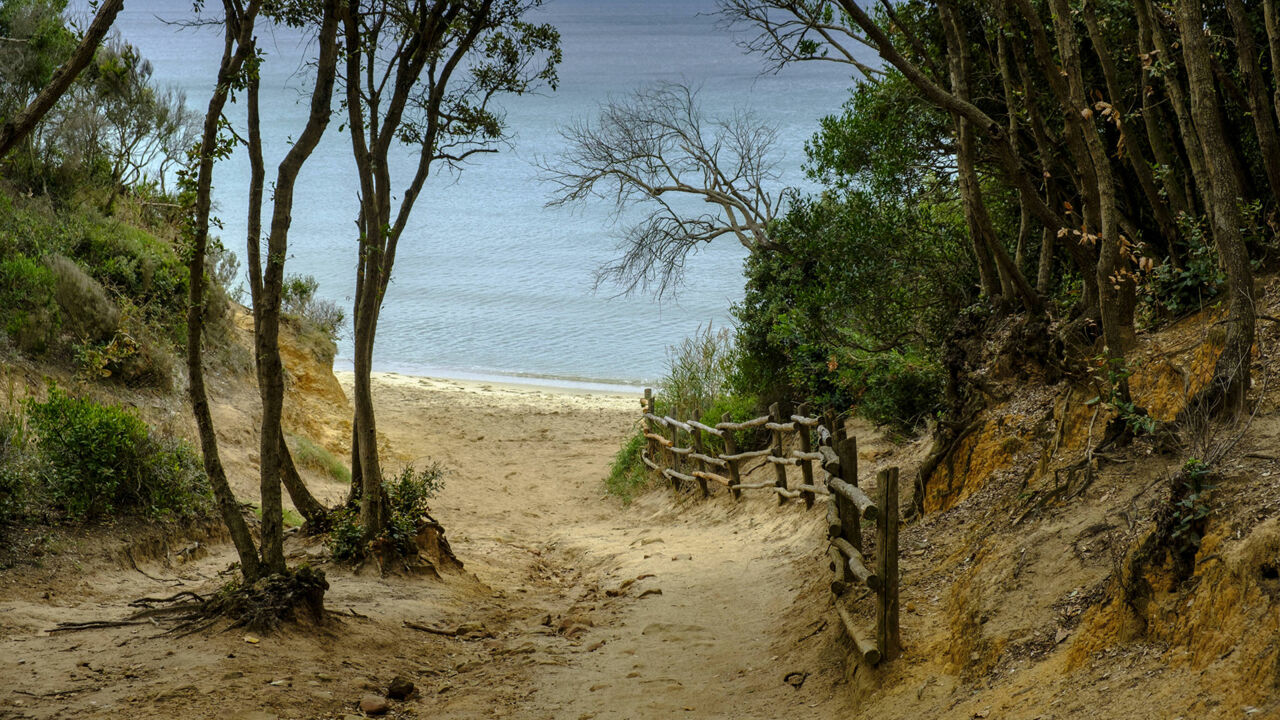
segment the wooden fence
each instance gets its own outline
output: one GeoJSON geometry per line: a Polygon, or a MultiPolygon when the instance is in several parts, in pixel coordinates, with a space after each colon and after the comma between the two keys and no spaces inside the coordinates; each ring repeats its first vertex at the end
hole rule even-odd
{"type": "Polygon", "coordinates": [[[710,497],[712,484],[723,486],[736,502],[745,490],[776,493],[779,505],[800,497],[810,509],[820,496],[825,499],[827,533],[830,543],[827,551],[834,577],[830,585],[833,605],[862,660],[871,665],[895,659],[900,654],[898,543],[898,468],[888,468],[877,473],[877,500],[873,500],[859,486],[856,438],[848,435],[834,413],[811,417],[805,404],[798,407],[795,415],[784,418],[777,403],[769,407],[769,415],[732,423],[727,412],[715,426],[656,414],[652,389],[644,390],[642,429],[647,442],[641,458],[647,467],[667,480],[673,491],[695,484],[702,497],[710,497]],[[875,635],[870,636],[856,621],[848,607],[868,596],[875,598],[875,635]],[[760,428],[769,433],[769,446],[752,451],[737,447],[736,432],[760,428]],[[758,457],[775,468],[773,480],[743,483],[745,463],[758,457]],[[875,522],[874,562],[866,560],[861,522],[875,522]],[[786,469],[789,465],[801,468],[801,483],[789,485],[786,469]],[[708,449],[710,436],[719,439],[724,451],[712,454],[708,449]],[[824,472],[825,483],[815,482],[815,470],[824,472]]]}

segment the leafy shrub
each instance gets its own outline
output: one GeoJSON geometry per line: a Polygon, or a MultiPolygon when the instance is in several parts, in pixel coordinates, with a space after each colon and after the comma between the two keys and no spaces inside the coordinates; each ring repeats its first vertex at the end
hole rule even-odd
{"type": "Polygon", "coordinates": [[[604,481],[608,492],[620,498],[624,503],[628,503],[644,490],[649,480],[648,468],[642,462],[642,455],[646,442],[642,432],[637,429],[627,440],[615,456],[609,474],[604,481]]]}
{"type": "Polygon", "coordinates": [[[429,515],[429,501],[443,489],[446,472],[441,463],[433,462],[420,471],[411,464],[402,469],[398,475],[384,486],[387,494],[390,513],[386,535],[402,555],[410,555],[415,551],[414,540],[417,533],[419,521],[429,515]]]}
{"type": "Polygon", "coordinates": [[[312,276],[291,275],[285,278],[282,295],[282,313],[301,319],[317,328],[332,340],[336,341],[342,329],[345,318],[343,310],[334,303],[317,297],[318,281],[312,276]]]}
{"type": "Polygon", "coordinates": [[[873,422],[906,431],[910,431],[942,409],[941,400],[945,379],[942,369],[929,358],[907,352],[892,351],[881,353],[856,353],[854,365],[841,374],[841,381],[857,399],[858,412],[873,422]]]}
{"type": "Polygon", "coordinates": [[[1174,495],[1172,525],[1170,538],[1174,545],[1175,552],[1192,558],[1199,549],[1211,507],[1205,498],[1217,486],[1213,483],[1214,477],[1211,466],[1196,458],[1191,458],[1186,462],[1178,475],[1174,495]]]}
{"type": "Polygon", "coordinates": [[[78,520],[96,519],[118,512],[133,512],[156,516],[194,516],[208,506],[209,489],[200,459],[185,442],[165,437],[157,437],[143,421],[120,406],[99,404],[89,399],[74,397],[51,385],[46,402],[27,401],[27,417],[42,459],[48,466],[47,485],[52,502],[70,518],[78,520]]]}
{"type": "MultiPolygon", "coordinates": [[[[420,471],[411,464],[406,466],[391,480],[384,480],[383,486],[388,514],[387,528],[381,537],[373,540],[386,540],[401,556],[410,556],[417,552],[415,540],[421,521],[429,515],[429,503],[443,488],[447,472],[439,462],[432,462],[420,471]]],[[[364,528],[360,525],[358,509],[346,508],[336,512],[328,543],[335,559],[344,562],[358,562],[368,555],[371,543],[365,540],[364,528]]]]}
{"type": "Polygon", "coordinates": [[[1158,266],[1153,270],[1146,290],[1148,301],[1170,317],[1177,317],[1200,309],[1204,304],[1218,295],[1225,283],[1225,276],[1219,264],[1216,252],[1201,220],[1184,215],[1179,216],[1179,222],[1188,246],[1183,256],[1183,267],[1177,268],[1168,262],[1158,266]]]}
{"type": "Polygon", "coordinates": [[[38,465],[34,460],[30,437],[28,433],[21,413],[10,410],[0,411],[0,530],[26,515],[29,507],[37,500],[35,496],[39,493],[38,465]]]}
{"type": "Polygon", "coordinates": [[[368,546],[364,539],[364,531],[359,521],[359,511],[354,508],[344,508],[335,512],[332,526],[327,543],[335,560],[340,562],[355,563],[364,558],[368,552],[368,546]]]}

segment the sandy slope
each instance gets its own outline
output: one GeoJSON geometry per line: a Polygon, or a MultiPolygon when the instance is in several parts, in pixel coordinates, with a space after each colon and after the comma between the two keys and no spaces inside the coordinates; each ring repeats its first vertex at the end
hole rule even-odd
{"type": "MultiPolygon", "coordinates": [[[[392,708],[395,717],[480,718],[834,717],[840,708],[841,640],[823,616],[820,515],[757,497],[734,506],[723,494],[705,502],[654,492],[625,509],[603,494],[601,478],[639,408],[635,397],[382,375],[375,381],[381,433],[400,462],[437,458],[453,470],[435,509],[467,571],[442,580],[358,575],[329,564],[329,608],[348,614],[320,629],[294,629],[250,644],[241,632],[209,633],[175,639],[148,625],[49,635],[46,630],[62,620],[123,618],[133,597],[212,588],[232,558],[225,545],[213,542],[209,554],[182,565],[175,561],[181,541],[134,552],[139,568],[91,543],[65,550],[56,572],[32,569],[0,579],[0,717],[337,718],[353,712],[355,701],[400,673],[416,681],[422,695],[392,708]],[[485,630],[457,639],[408,629],[403,622],[440,627],[479,622],[485,630]],[[799,690],[783,681],[791,672],[809,674],[799,690]]],[[[288,547],[295,558],[323,562],[323,548],[294,537],[288,547]]]]}

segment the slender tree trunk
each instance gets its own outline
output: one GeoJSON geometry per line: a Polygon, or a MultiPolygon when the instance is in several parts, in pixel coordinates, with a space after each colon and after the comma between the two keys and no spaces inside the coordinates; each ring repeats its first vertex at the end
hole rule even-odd
{"type": "Polygon", "coordinates": [[[1244,80],[1249,108],[1260,149],[1262,163],[1270,186],[1271,196],[1274,201],[1280,202],[1280,135],[1278,137],[1273,105],[1268,96],[1266,80],[1258,61],[1258,49],[1252,26],[1241,0],[1226,0],[1226,6],[1234,28],[1237,42],[1236,54],[1239,68],[1244,80]]]}
{"type": "Polygon", "coordinates": [[[1194,184],[1206,214],[1212,214],[1208,188],[1208,172],[1206,168],[1205,149],[1200,140],[1196,125],[1193,121],[1183,86],[1175,71],[1169,68],[1177,68],[1173,53],[1162,30],[1156,23],[1154,12],[1150,0],[1134,0],[1134,5],[1139,24],[1148,28],[1159,59],[1167,64],[1161,78],[1179,129],[1194,184]]]}
{"type": "Polygon", "coordinates": [[[70,57],[53,74],[50,81],[25,108],[9,121],[0,126],[0,159],[27,136],[65,93],[81,72],[92,60],[100,44],[110,29],[116,17],[123,8],[123,0],[104,0],[99,6],[94,18],[81,40],[70,57]]]}
{"type": "MultiPolygon", "coordinates": [[[[1097,234],[1099,257],[1096,268],[1103,333],[1109,359],[1114,363],[1123,363],[1125,354],[1134,342],[1132,304],[1126,296],[1133,293],[1133,280],[1127,273],[1126,262],[1122,256],[1122,243],[1118,221],[1116,189],[1109,158],[1093,118],[1095,111],[1090,107],[1084,87],[1079,54],[1079,44],[1073,24],[1073,17],[1067,0],[1050,0],[1059,54],[1067,81],[1071,110],[1084,119],[1080,124],[1081,133],[1092,161],[1097,188],[1098,214],[1101,226],[1089,229],[1097,234]]],[[[1122,382],[1118,392],[1127,397],[1127,383],[1122,382]]]]}
{"type": "Polygon", "coordinates": [[[270,572],[285,572],[286,566],[283,550],[283,516],[281,481],[286,471],[282,454],[287,453],[281,426],[283,410],[284,382],[283,364],[279,349],[279,331],[285,262],[288,251],[288,235],[291,224],[294,191],[298,174],[320,140],[329,122],[338,55],[337,48],[337,0],[329,0],[325,5],[319,37],[320,50],[317,66],[317,78],[306,126],[278,166],[273,199],[272,218],[260,295],[255,306],[259,389],[262,400],[262,427],[260,437],[260,478],[262,513],[262,557],[270,572]]]}
{"type": "Polygon", "coordinates": [[[1190,93],[1190,106],[1208,164],[1208,186],[1214,239],[1220,262],[1226,274],[1228,313],[1226,342],[1216,364],[1212,384],[1189,406],[1209,410],[1220,407],[1234,413],[1244,410],[1250,380],[1250,368],[1256,321],[1252,274],[1241,228],[1240,208],[1241,192],[1236,174],[1229,158],[1220,149],[1228,145],[1221,122],[1209,48],[1203,32],[1203,17],[1199,0],[1178,0],[1178,18],[1190,93]]]}
{"type": "Polygon", "coordinates": [[[294,506],[303,517],[311,528],[322,528],[326,525],[329,514],[328,509],[316,499],[307,487],[300,474],[294,462],[282,432],[279,438],[281,473],[281,480],[289,494],[294,506]]]}
{"type": "MultiPolygon", "coordinates": [[[[999,284],[999,295],[991,294],[990,278],[983,277],[984,289],[991,298],[1010,302],[1018,296],[1026,309],[1034,311],[1039,309],[1040,300],[995,234],[991,219],[982,196],[982,190],[975,166],[977,161],[976,140],[969,125],[969,120],[958,113],[953,113],[956,117],[958,129],[957,156],[959,187],[972,239],[980,265],[980,272],[990,272],[983,268],[984,261],[993,264],[999,284]]],[[[947,34],[948,64],[953,96],[964,102],[969,102],[969,83],[970,63],[964,30],[959,19],[949,2],[938,2],[939,14],[947,34]]],[[[1016,154],[1011,134],[1006,133],[1006,145],[1016,154]]]]}
{"type": "Polygon", "coordinates": [[[218,141],[219,124],[231,85],[252,50],[253,27],[259,7],[259,0],[251,0],[243,15],[237,14],[230,2],[223,3],[227,10],[227,26],[216,86],[206,113],[198,156],[195,206],[190,228],[191,246],[188,259],[189,287],[187,346],[188,392],[199,434],[204,464],[220,512],[227,526],[240,559],[241,571],[246,581],[252,582],[261,576],[261,559],[222,466],[203,377],[202,350],[206,274],[205,261],[207,252],[213,165],[218,141]]]}
{"type": "MultiPolygon", "coordinates": [[[[1264,22],[1268,40],[1270,63],[1273,76],[1280,72],[1280,12],[1277,8],[1275,0],[1262,0],[1264,15],[1264,22]]],[[[1280,117],[1280,81],[1274,81],[1275,87],[1272,94],[1274,110],[1277,116],[1280,117]]]]}
{"type": "Polygon", "coordinates": [[[1105,38],[1100,31],[1093,0],[1084,0],[1083,15],[1095,54],[1098,58],[1102,69],[1111,105],[1112,117],[1124,144],[1124,155],[1137,180],[1154,218],[1164,247],[1172,256],[1178,235],[1177,225],[1169,208],[1160,194],[1147,159],[1142,150],[1142,139],[1125,116],[1122,91],[1118,79],[1118,72],[1105,38]]]}

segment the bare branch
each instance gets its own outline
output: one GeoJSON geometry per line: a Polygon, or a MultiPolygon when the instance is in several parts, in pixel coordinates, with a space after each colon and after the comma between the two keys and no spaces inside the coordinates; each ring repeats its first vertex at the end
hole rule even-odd
{"type": "Polygon", "coordinates": [[[598,271],[597,282],[614,281],[628,292],[638,289],[656,291],[659,295],[675,290],[681,280],[685,259],[701,245],[724,235],[733,235],[747,250],[769,250],[768,225],[779,214],[785,190],[771,190],[780,180],[772,153],[777,135],[776,129],[741,111],[726,119],[705,117],[698,106],[696,92],[685,85],[666,83],[640,89],[631,95],[605,104],[595,122],[579,122],[561,130],[570,147],[556,162],[541,161],[542,178],[554,187],[548,207],[568,206],[597,198],[612,202],[615,220],[635,205],[649,209],[646,218],[621,230],[620,259],[598,271]],[[701,201],[717,208],[710,212],[691,210],[691,202],[701,201]]]}

